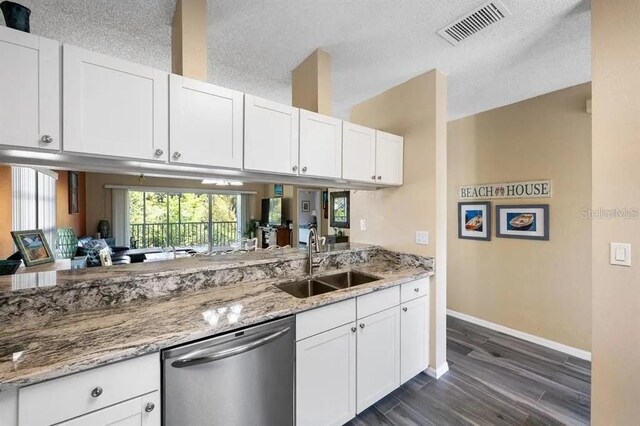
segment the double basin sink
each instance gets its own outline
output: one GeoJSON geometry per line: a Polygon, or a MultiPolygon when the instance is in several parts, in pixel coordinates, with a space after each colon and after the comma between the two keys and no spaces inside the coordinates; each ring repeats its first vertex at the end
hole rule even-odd
{"type": "Polygon", "coordinates": [[[329,275],[320,276],[298,281],[274,285],[279,289],[297,298],[306,298],[334,291],[348,288],[379,280],[380,278],[354,271],[350,271],[329,275]]]}

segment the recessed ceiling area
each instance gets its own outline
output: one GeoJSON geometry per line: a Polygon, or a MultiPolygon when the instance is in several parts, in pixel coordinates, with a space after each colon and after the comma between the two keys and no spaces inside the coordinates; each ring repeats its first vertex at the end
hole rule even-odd
{"type": "MultiPolygon", "coordinates": [[[[333,114],[348,120],[351,107],[395,85],[436,67],[449,77],[448,101],[449,119],[459,118],[591,80],[590,0],[556,0],[543,2],[526,0],[501,0],[512,15],[482,30],[454,46],[438,35],[436,31],[486,2],[482,0],[461,0],[450,2],[431,0],[265,0],[259,1],[209,0],[209,81],[214,83],[285,103],[291,102],[291,71],[317,47],[329,51],[333,60],[333,114]]],[[[22,0],[23,4],[32,9],[32,32],[91,50],[170,71],[171,22],[176,0],[64,0],[22,0]]]]}

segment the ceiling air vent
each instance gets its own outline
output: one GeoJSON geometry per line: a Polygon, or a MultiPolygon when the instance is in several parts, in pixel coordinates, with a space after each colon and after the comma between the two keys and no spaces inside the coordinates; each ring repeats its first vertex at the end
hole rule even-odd
{"type": "Polygon", "coordinates": [[[459,18],[437,32],[441,36],[455,46],[464,40],[482,30],[502,20],[511,14],[507,8],[498,0],[494,0],[486,3],[459,18]]]}

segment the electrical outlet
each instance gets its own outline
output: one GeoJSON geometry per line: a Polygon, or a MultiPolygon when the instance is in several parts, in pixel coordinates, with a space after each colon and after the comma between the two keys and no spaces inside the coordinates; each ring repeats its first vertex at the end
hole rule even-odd
{"type": "Polygon", "coordinates": [[[421,245],[428,245],[429,243],[429,233],[426,231],[416,231],[416,244],[421,245]]]}
{"type": "Polygon", "coordinates": [[[360,222],[360,230],[362,231],[366,231],[367,229],[367,223],[366,219],[361,219],[360,222]]]}

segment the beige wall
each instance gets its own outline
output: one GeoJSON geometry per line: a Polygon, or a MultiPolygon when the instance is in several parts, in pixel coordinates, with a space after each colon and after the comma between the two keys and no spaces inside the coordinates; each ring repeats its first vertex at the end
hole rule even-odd
{"type": "Polygon", "coordinates": [[[332,80],[331,57],[327,52],[317,49],[292,71],[292,105],[296,107],[319,113],[326,115],[332,115],[332,80]]]}
{"type": "MultiPolygon", "coordinates": [[[[598,209],[640,209],[640,19],[640,3],[636,0],[594,0],[592,4],[593,154],[593,208],[598,209]]],[[[640,415],[640,219],[636,216],[628,218],[593,219],[592,224],[593,319],[593,375],[592,420],[594,425],[638,425],[640,415]],[[632,267],[625,267],[609,265],[609,242],[632,243],[632,267]]]]}
{"type": "Polygon", "coordinates": [[[177,0],[176,8],[172,22],[172,73],[207,82],[207,23],[207,0],[177,0]]]}
{"type": "Polygon", "coordinates": [[[439,371],[446,369],[446,321],[447,239],[446,235],[447,159],[447,78],[442,74],[434,70],[418,76],[356,106],[351,110],[351,120],[355,123],[404,136],[404,185],[398,188],[390,188],[374,191],[351,191],[350,241],[377,244],[389,249],[436,257],[436,275],[431,288],[431,334],[433,343],[430,355],[430,367],[439,371]],[[419,230],[429,231],[430,235],[430,245],[415,245],[415,232],[419,230]],[[360,228],[360,219],[367,219],[367,230],[363,232],[360,228]]]}
{"type": "Polygon", "coordinates": [[[0,165],[0,258],[5,258],[14,253],[14,244],[10,233],[12,229],[12,186],[11,167],[9,166],[0,165]]]}
{"type": "Polygon", "coordinates": [[[586,113],[586,102],[591,96],[591,84],[584,84],[451,122],[448,127],[449,212],[448,233],[448,308],[466,314],[587,351],[591,351],[591,272],[588,261],[591,251],[591,226],[589,221],[581,217],[581,212],[591,206],[591,116],[586,113]],[[553,198],[522,200],[492,200],[493,223],[492,240],[488,242],[457,239],[457,188],[462,185],[532,180],[552,179],[553,198]],[[550,205],[550,242],[496,238],[495,205],[541,203],[550,205]]]}
{"type": "MultiPolygon", "coordinates": [[[[183,188],[215,190],[216,185],[203,185],[200,180],[169,178],[145,177],[141,182],[137,176],[129,175],[120,175],[96,173],[86,173],[86,184],[87,194],[86,199],[87,211],[86,226],[88,235],[95,235],[98,221],[104,218],[112,223],[112,204],[111,189],[104,189],[104,185],[119,185],[176,188],[183,188]]],[[[260,201],[264,196],[264,184],[254,184],[246,183],[238,190],[247,191],[256,191],[256,195],[252,195],[249,213],[250,218],[260,218],[260,201]]]]}

